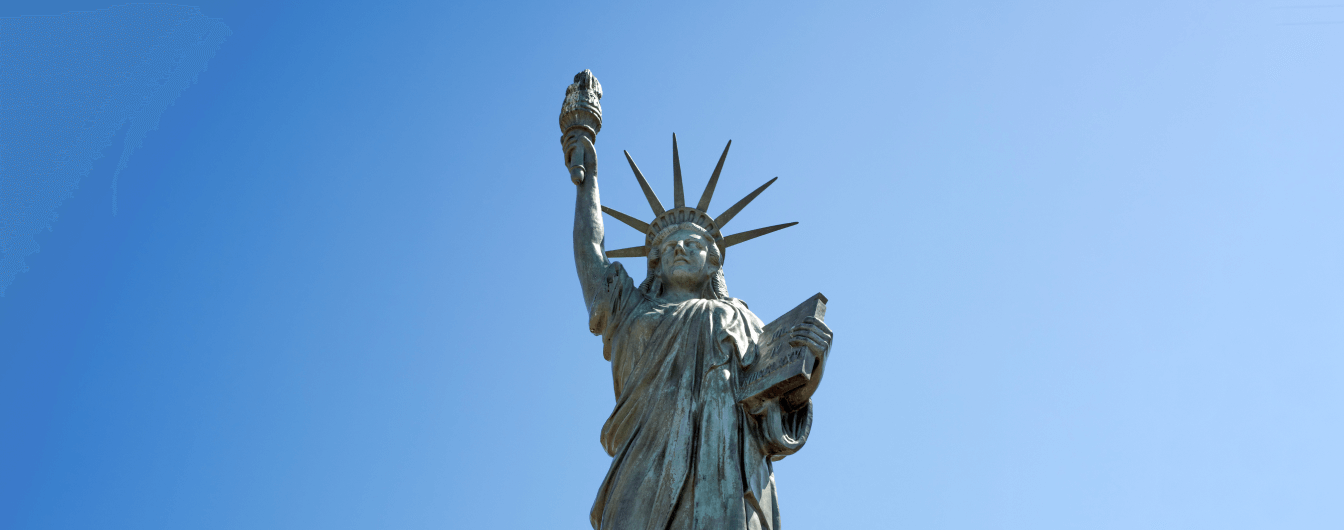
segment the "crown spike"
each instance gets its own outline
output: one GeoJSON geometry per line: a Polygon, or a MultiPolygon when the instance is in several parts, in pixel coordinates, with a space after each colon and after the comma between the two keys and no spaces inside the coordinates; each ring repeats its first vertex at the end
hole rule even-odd
{"type": "Polygon", "coordinates": [[[605,255],[609,258],[646,257],[648,253],[647,248],[643,246],[632,247],[607,251],[605,255]]]}
{"type": "Polygon", "coordinates": [[[775,177],[757,189],[715,218],[714,222],[716,230],[720,230],[736,215],[756,197],[779,178],[775,177]]]}
{"type": "Polygon", "coordinates": [[[649,185],[634,161],[627,151],[623,151],[648,201],[655,215],[662,215],[666,211],[654,192],[649,185]]]}
{"type": "Polygon", "coordinates": [[[724,248],[730,247],[775,231],[790,227],[798,224],[798,222],[792,222],[783,224],[762,228],[752,230],[731,235],[726,237],[722,240],[721,247],[724,248]]]}
{"type": "Polygon", "coordinates": [[[731,140],[729,140],[718,162],[697,206],[697,210],[707,211],[713,195],[720,174],[731,144],[731,140]]]}
{"type": "Polygon", "coordinates": [[[674,204],[677,209],[685,206],[685,202],[681,169],[679,159],[679,152],[675,133],[673,133],[673,169],[674,191],[674,204]]]}
{"type": "Polygon", "coordinates": [[[604,205],[600,208],[614,218],[643,233],[647,233],[649,230],[649,225],[633,217],[613,209],[604,205]]]}

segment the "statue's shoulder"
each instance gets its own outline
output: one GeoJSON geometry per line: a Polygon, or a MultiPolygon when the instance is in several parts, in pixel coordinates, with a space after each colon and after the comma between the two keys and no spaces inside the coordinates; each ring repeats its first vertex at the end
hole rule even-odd
{"type": "Polygon", "coordinates": [[[715,308],[716,312],[722,312],[723,316],[732,318],[733,317],[739,318],[749,324],[759,329],[765,324],[750,310],[746,302],[740,299],[734,298],[727,299],[715,300],[715,308]]]}

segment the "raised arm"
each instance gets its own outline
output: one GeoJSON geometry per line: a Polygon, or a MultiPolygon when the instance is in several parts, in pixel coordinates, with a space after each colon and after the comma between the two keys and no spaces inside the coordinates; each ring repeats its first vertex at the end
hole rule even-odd
{"type": "Polygon", "coordinates": [[[586,306],[591,308],[594,298],[602,292],[610,264],[603,247],[603,226],[597,179],[597,160],[594,145],[602,124],[600,100],[602,96],[602,87],[589,69],[574,75],[573,83],[566,88],[566,94],[559,119],[564,159],[572,181],[578,187],[573,236],[575,262],[586,306]]]}
{"type": "Polygon", "coordinates": [[[594,297],[601,292],[610,262],[606,257],[603,241],[604,233],[597,174],[597,160],[593,144],[586,131],[575,130],[566,135],[564,145],[567,165],[571,171],[571,178],[577,183],[577,195],[574,220],[573,239],[575,263],[582,289],[585,305],[590,306],[594,297]]]}

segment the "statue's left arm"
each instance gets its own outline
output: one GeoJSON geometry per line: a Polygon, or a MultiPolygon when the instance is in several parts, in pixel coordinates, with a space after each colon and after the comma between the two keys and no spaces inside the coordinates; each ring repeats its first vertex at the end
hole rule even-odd
{"type": "MultiPolygon", "coordinates": [[[[812,405],[809,397],[793,398],[789,393],[761,403],[753,412],[759,421],[762,446],[763,451],[774,461],[799,451],[805,443],[810,432],[812,417],[812,405]]],[[[817,360],[812,370],[810,385],[814,388],[822,376],[833,337],[833,333],[825,323],[813,317],[807,317],[803,323],[794,327],[790,336],[790,346],[806,347],[817,360]]]]}
{"type": "Polygon", "coordinates": [[[817,360],[811,374],[812,386],[818,385],[823,374],[833,338],[833,332],[824,322],[814,317],[806,317],[803,323],[793,328],[789,344],[793,346],[805,346],[817,360]]]}
{"type": "MultiPolygon", "coordinates": [[[[776,502],[771,461],[777,461],[800,450],[809,438],[813,416],[813,406],[809,398],[800,398],[801,403],[792,403],[787,394],[764,402],[754,409],[747,411],[749,428],[754,434],[754,441],[745,446],[743,471],[748,493],[747,500],[763,520],[770,520],[770,514],[778,514],[773,506],[776,502]]],[[[820,378],[833,337],[831,330],[819,320],[810,317],[791,331],[790,345],[807,347],[818,361],[811,373],[814,381],[820,378]]]]}

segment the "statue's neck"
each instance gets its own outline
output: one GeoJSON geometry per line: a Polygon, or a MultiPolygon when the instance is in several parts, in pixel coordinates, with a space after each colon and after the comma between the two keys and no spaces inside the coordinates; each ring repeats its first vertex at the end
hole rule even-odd
{"type": "Polygon", "coordinates": [[[701,298],[700,293],[682,289],[669,288],[665,286],[660,297],[663,301],[670,303],[680,303],[689,300],[701,298]]]}
{"type": "Polygon", "coordinates": [[[688,286],[671,282],[664,278],[661,291],[659,298],[668,303],[679,303],[689,300],[705,298],[703,295],[708,284],[708,280],[700,282],[699,285],[688,286]]]}

